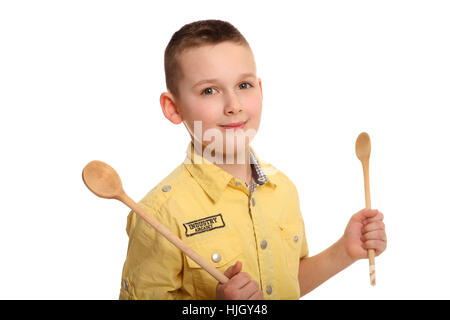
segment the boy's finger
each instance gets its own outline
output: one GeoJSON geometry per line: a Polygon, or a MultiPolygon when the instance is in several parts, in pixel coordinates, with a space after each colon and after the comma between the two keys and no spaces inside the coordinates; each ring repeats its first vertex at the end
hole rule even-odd
{"type": "Polygon", "coordinates": [[[228,268],[224,273],[228,278],[232,278],[232,277],[240,272],[242,268],[242,263],[239,261],[237,261],[234,265],[228,268]]]}
{"type": "Polygon", "coordinates": [[[358,221],[362,221],[369,218],[376,216],[378,210],[367,208],[366,208],[359,211],[355,214],[353,215],[353,219],[355,219],[358,221]]]}
{"type": "Polygon", "coordinates": [[[258,292],[259,290],[260,292],[259,286],[257,282],[253,280],[251,280],[248,282],[243,286],[241,288],[240,294],[242,299],[249,299],[253,294],[258,292]]]}
{"type": "Polygon", "coordinates": [[[381,240],[386,241],[386,235],[384,231],[382,230],[374,230],[376,231],[371,231],[364,234],[362,237],[365,241],[370,240],[381,240]]]}
{"type": "Polygon", "coordinates": [[[264,300],[264,296],[261,290],[256,291],[252,296],[250,296],[248,300],[264,300]]]}
{"type": "Polygon", "coordinates": [[[364,233],[377,230],[383,230],[385,229],[385,225],[383,221],[379,220],[380,221],[373,221],[375,222],[365,224],[365,225],[362,230],[363,234],[364,233]]]}
{"type": "Polygon", "coordinates": [[[233,278],[229,281],[229,285],[235,288],[236,289],[241,289],[246,286],[250,281],[251,283],[251,279],[248,273],[244,272],[241,272],[233,276],[233,278]]]}
{"type": "Polygon", "coordinates": [[[379,212],[377,209],[373,209],[367,208],[361,212],[363,212],[364,219],[365,218],[371,218],[376,216],[379,212]]]}
{"type": "Polygon", "coordinates": [[[380,240],[368,240],[364,242],[363,247],[368,250],[368,249],[372,249],[376,250],[380,252],[383,252],[386,247],[386,241],[380,240]]]}
{"type": "Polygon", "coordinates": [[[365,219],[365,220],[362,222],[366,225],[370,223],[372,223],[376,221],[382,221],[384,219],[384,215],[380,212],[378,212],[378,214],[373,217],[365,219]]]}

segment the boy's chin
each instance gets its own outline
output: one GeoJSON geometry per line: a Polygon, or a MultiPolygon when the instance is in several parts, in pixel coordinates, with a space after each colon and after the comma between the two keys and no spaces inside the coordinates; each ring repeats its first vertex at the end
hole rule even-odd
{"type": "Polygon", "coordinates": [[[215,149],[217,153],[232,155],[236,155],[240,153],[244,153],[248,148],[249,144],[249,141],[247,141],[238,143],[237,144],[235,140],[234,142],[227,143],[229,142],[224,142],[222,148],[219,147],[215,149]]]}
{"type": "Polygon", "coordinates": [[[227,145],[224,142],[223,146],[211,145],[207,145],[209,144],[204,145],[203,155],[207,158],[213,158],[215,162],[220,162],[224,164],[245,164],[246,150],[248,150],[248,143],[244,144],[236,145],[231,144],[227,145]]]}

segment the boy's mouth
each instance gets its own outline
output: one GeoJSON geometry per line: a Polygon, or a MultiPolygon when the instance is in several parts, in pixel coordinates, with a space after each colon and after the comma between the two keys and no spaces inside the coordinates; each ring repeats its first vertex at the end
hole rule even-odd
{"type": "Polygon", "coordinates": [[[243,129],[245,126],[248,120],[247,121],[243,121],[239,122],[231,123],[223,125],[219,125],[222,127],[228,129],[235,129],[233,130],[239,129],[243,129]]]}

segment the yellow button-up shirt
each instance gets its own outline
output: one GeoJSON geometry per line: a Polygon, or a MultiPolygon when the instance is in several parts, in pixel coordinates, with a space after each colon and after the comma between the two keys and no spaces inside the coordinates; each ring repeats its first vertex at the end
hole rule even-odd
{"type": "MultiPolygon", "coordinates": [[[[193,159],[200,156],[195,152],[192,141],[188,147],[185,161],[174,170],[146,195],[139,203],[143,207],[193,249],[223,272],[238,260],[243,264],[242,271],[246,272],[259,283],[266,299],[298,299],[300,295],[298,276],[300,258],[308,256],[308,246],[296,187],[288,177],[268,163],[262,163],[250,146],[250,157],[256,161],[252,166],[253,182],[249,187],[240,179],[236,178],[201,156],[202,164],[193,159]]],[[[127,256],[123,269],[120,293],[120,299],[215,299],[217,280],[184,254],[143,220],[132,210],[128,215],[126,231],[129,237],[127,256]]]]}

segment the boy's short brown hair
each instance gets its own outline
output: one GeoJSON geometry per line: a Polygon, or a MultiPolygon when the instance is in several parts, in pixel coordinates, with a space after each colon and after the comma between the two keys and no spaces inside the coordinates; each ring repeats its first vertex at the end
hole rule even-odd
{"type": "Polygon", "coordinates": [[[199,47],[203,45],[216,44],[226,41],[230,41],[241,45],[245,45],[250,48],[249,44],[244,37],[233,25],[226,21],[209,19],[197,21],[185,25],[180,29],[174,33],[165,50],[164,63],[166,82],[167,89],[177,98],[179,97],[178,82],[183,76],[181,68],[179,63],[178,58],[183,51],[189,48],[199,47]]]}

